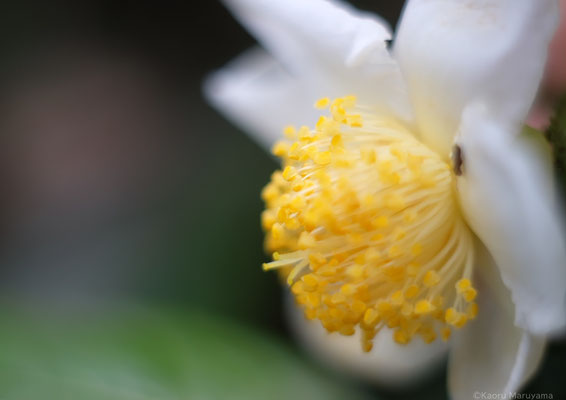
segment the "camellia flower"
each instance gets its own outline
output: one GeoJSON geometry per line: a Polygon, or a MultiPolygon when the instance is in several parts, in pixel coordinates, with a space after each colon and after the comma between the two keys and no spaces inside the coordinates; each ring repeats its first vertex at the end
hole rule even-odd
{"type": "Polygon", "coordinates": [[[282,160],[282,170],[275,172],[262,193],[266,208],[261,221],[267,233],[266,244],[274,259],[263,268],[280,270],[307,319],[319,321],[328,332],[359,336],[363,351],[371,352],[375,335],[388,331],[397,343],[450,341],[449,387],[454,398],[468,399],[473,392],[507,393],[516,390],[537,369],[547,336],[561,331],[565,324],[566,260],[565,237],[556,199],[549,152],[536,133],[524,133],[522,126],[538,88],[558,14],[555,0],[411,0],[406,4],[392,52],[387,47],[391,35],[380,19],[336,1],[312,0],[226,0],[227,4],[270,52],[255,49],[212,77],[205,88],[212,102],[268,145],[274,142],[283,128],[287,139],[275,143],[272,152],[282,160]]]}

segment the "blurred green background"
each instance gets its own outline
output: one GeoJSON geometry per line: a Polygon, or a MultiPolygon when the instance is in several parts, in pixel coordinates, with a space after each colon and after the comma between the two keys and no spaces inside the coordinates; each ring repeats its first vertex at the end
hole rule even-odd
{"type": "MultiPolygon", "coordinates": [[[[275,274],[264,274],[260,267],[264,260],[259,216],[263,206],[258,195],[277,163],[251,140],[208,107],[200,93],[204,76],[255,43],[218,2],[91,0],[80,2],[3,2],[1,8],[0,135],[1,244],[0,263],[0,399],[428,399],[446,399],[444,370],[418,387],[395,393],[345,378],[310,360],[290,337],[282,310],[283,291],[275,274]]],[[[566,397],[562,369],[566,360],[566,344],[552,344],[543,367],[526,391],[566,397]]],[[[361,8],[377,11],[394,26],[403,3],[367,1],[352,1],[361,8]]]]}

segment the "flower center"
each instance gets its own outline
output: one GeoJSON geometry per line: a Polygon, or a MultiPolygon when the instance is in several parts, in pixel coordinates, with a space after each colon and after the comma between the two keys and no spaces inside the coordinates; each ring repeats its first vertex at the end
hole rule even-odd
{"type": "Polygon", "coordinates": [[[447,341],[453,327],[460,328],[477,315],[476,292],[470,281],[473,264],[473,237],[462,218],[454,194],[455,177],[449,165],[396,121],[372,114],[371,110],[355,106],[355,97],[349,96],[335,100],[321,99],[315,104],[319,108],[330,108],[330,116],[322,116],[314,129],[287,127],[285,132],[289,140],[277,143],[272,151],[283,160],[283,170],[275,172],[262,193],[267,208],[262,215],[262,224],[267,233],[266,248],[273,253],[273,261],[264,265],[264,270],[279,269],[308,319],[318,319],[328,331],[352,336],[358,328],[362,333],[362,348],[370,352],[375,334],[384,327],[393,328],[395,341],[406,345],[416,334],[429,344],[439,336],[447,341]]]}

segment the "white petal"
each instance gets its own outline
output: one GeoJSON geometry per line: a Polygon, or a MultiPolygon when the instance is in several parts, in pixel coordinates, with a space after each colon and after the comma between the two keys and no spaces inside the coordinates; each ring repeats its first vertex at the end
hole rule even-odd
{"type": "Polygon", "coordinates": [[[423,140],[444,155],[448,155],[463,109],[468,103],[481,99],[496,113],[507,120],[516,123],[523,121],[534,99],[545,64],[547,49],[558,20],[557,0],[410,0],[406,6],[395,43],[395,53],[407,82],[414,109],[423,140]]]}
{"type": "Polygon", "coordinates": [[[519,390],[534,373],[540,364],[544,352],[545,340],[531,335],[527,332],[515,326],[513,322],[513,304],[511,303],[508,290],[503,286],[496,270],[496,267],[490,257],[478,257],[485,265],[478,266],[484,273],[491,269],[493,274],[482,274],[484,279],[477,282],[479,311],[477,319],[469,323],[460,331],[455,334],[449,360],[449,391],[453,400],[467,400],[480,397],[473,395],[483,393],[508,395],[519,390]]]}
{"type": "Polygon", "coordinates": [[[446,343],[439,341],[427,345],[418,338],[406,346],[402,346],[395,343],[392,337],[392,331],[384,329],[377,335],[374,341],[374,347],[370,353],[364,353],[361,349],[360,335],[358,333],[349,337],[343,336],[336,333],[329,334],[318,321],[308,321],[290,297],[287,303],[287,310],[293,332],[301,344],[310,354],[324,365],[355,378],[365,380],[382,386],[395,387],[407,386],[418,383],[439,369],[445,358],[447,347],[446,343]]]}
{"type": "Polygon", "coordinates": [[[312,107],[316,96],[309,92],[309,88],[299,82],[288,73],[281,65],[262,49],[256,48],[245,53],[222,69],[210,75],[204,84],[204,92],[209,102],[235,123],[254,136],[258,142],[268,148],[277,140],[282,138],[282,131],[286,125],[307,125],[312,126],[316,123],[319,112],[312,107]]]}
{"type": "Polygon", "coordinates": [[[321,96],[337,97],[352,94],[357,95],[364,103],[394,110],[401,118],[411,118],[404,84],[397,63],[390,57],[385,41],[391,38],[390,32],[383,21],[372,14],[360,12],[342,2],[327,0],[288,0],[284,1],[266,0],[225,0],[226,4],[238,18],[276,58],[306,84],[318,88],[321,96]]]}
{"type": "Polygon", "coordinates": [[[461,146],[463,155],[463,175],[457,180],[462,207],[472,228],[492,254],[500,270],[504,283],[511,291],[513,301],[516,306],[516,323],[534,334],[558,333],[566,323],[566,237],[556,195],[548,146],[540,137],[532,133],[528,134],[514,135],[511,128],[494,122],[494,117],[483,105],[473,105],[466,109],[457,143],[461,146]]]}

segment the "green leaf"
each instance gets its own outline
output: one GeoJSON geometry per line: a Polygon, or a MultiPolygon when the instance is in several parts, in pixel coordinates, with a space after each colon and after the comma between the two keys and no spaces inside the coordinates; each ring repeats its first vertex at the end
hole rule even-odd
{"type": "Polygon", "coordinates": [[[139,400],[208,399],[359,399],[364,398],[352,388],[334,381],[302,360],[282,343],[230,322],[218,320],[196,312],[186,313],[135,311],[129,310],[102,317],[78,318],[60,317],[47,319],[15,312],[0,312],[0,399],[13,399],[101,400],[110,399],[139,400]]]}

